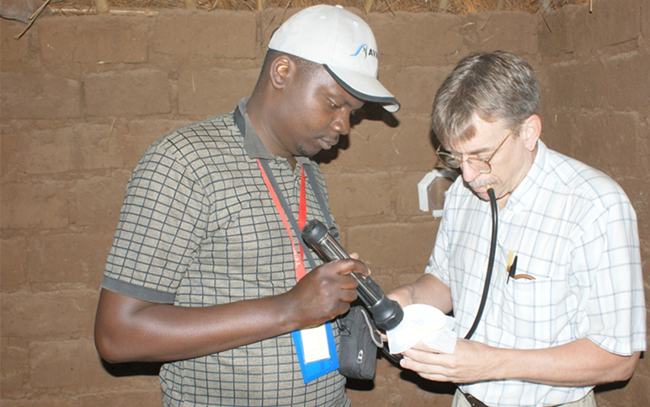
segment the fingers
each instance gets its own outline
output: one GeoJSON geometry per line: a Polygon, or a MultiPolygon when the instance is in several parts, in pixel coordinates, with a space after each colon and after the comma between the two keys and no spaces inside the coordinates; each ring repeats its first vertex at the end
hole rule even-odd
{"type": "MultiPolygon", "coordinates": [[[[424,350],[419,347],[415,347],[403,352],[405,357],[401,362],[401,366],[406,369],[412,370],[424,378],[437,381],[445,381],[457,383],[471,383],[479,381],[488,381],[496,378],[492,374],[495,364],[491,363],[490,368],[486,368],[485,363],[481,364],[484,357],[477,357],[479,354],[467,357],[467,355],[459,357],[456,353],[458,350],[458,346],[454,354],[439,353],[430,349],[424,350]]],[[[484,352],[479,355],[484,355],[484,352]]]]}
{"type": "Polygon", "coordinates": [[[365,264],[357,259],[353,258],[338,260],[329,264],[333,264],[333,267],[337,267],[338,273],[342,275],[346,275],[352,273],[352,272],[366,276],[371,274],[369,270],[365,264]]]}
{"type": "Polygon", "coordinates": [[[425,353],[432,353],[437,354],[441,353],[437,350],[429,347],[421,341],[420,341],[414,345],[411,349],[413,349],[421,351],[425,353]]]}
{"type": "MultiPolygon", "coordinates": [[[[344,259],[324,264],[309,272],[297,285],[294,291],[301,294],[299,298],[302,301],[306,301],[315,305],[316,302],[327,303],[332,307],[338,307],[338,302],[349,303],[354,301],[357,297],[356,289],[358,285],[357,280],[349,274],[364,272],[365,266],[362,262],[352,259],[344,259]]],[[[343,312],[347,311],[347,309],[340,311],[343,312]]]]}
{"type": "Polygon", "coordinates": [[[355,301],[356,300],[358,296],[356,290],[357,285],[358,285],[356,281],[353,281],[352,284],[347,287],[341,287],[343,288],[340,292],[340,298],[339,296],[340,301],[341,301],[348,304],[355,301]]]}
{"type": "Polygon", "coordinates": [[[309,272],[306,276],[301,279],[295,287],[290,290],[291,298],[298,304],[297,308],[302,309],[304,318],[311,324],[331,319],[348,311],[351,303],[357,299],[356,289],[358,285],[356,277],[350,274],[368,275],[368,271],[365,265],[359,260],[350,258],[335,261],[323,264],[309,272]]]}
{"type": "MultiPolygon", "coordinates": [[[[422,377],[428,380],[443,382],[454,381],[449,375],[448,369],[436,358],[427,357],[425,361],[423,357],[427,352],[422,352],[418,350],[409,349],[403,353],[404,357],[400,362],[400,366],[404,368],[415,372],[422,377]]],[[[429,356],[438,354],[432,353],[429,356]]]]}

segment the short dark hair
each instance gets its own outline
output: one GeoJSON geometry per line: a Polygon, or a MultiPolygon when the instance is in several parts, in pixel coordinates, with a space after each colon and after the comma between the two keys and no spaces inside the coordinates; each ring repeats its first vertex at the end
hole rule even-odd
{"type": "Polygon", "coordinates": [[[513,127],[539,111],[539,84],[533,69],[525,60],[510,53],[501,51],[486,53],[478,53],[463,58],[457,65],[438,90],[433,105],[431,129],[441,143],[448,146],[454,142],[471,139],[476,134],[472,123],[474,115],[488,122],[504,119],[513,127]]]}
{"type": "Polygon", "coordinates": [[[267,75],[270,69],[271,64],[275,58],[282,55],[286,55],[290,57],[300,68],[302,73],[309,75],[314,72],[316,68],[323,65],[310,61],[309,61],[291,54],[286,53],[271,49],[268,49],[263,62],[258,82],[259,84],[259,80],[267,75]]]}

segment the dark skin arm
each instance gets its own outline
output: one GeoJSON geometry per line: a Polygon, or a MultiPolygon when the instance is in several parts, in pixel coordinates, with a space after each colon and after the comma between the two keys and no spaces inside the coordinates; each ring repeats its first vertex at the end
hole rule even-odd
{"type": "Polygon", "coordinates": [[[255,342],[307,327],[321,324],[345,313],[356,298],[356,280],[348,274],[354,272],[368,275],[367,267],[358,260],[346,259],[322,265],[311,271],[290,290],[280,295],[205,307],[185,307],[147,302],[102,289],[95,322],[95,340],[98,351],[104,360],[112,363],[142,361],[169,361],[203,356],[255,342]]]}

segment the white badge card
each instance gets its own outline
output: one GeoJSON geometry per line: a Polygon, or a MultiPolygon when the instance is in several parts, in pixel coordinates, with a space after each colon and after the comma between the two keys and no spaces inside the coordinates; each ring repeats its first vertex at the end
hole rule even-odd
{"type": "Polygon", "coordinates": [[[304,329],[300,331],[302,339],[303,349],[303,353],[305,364],[319,360],[330,358],[327,334],[325,325],[320,325],[320,326],[304,329]]]}

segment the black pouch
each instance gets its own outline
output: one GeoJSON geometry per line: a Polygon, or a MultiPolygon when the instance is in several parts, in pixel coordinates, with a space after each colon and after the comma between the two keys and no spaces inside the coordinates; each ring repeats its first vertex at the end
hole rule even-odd
{"type": "Polygon", "coordinates": [[[372,380],[375,376],[377,353],[378,348],[383,347],[383,343],[374,323],[363,306],[357,305],[351,307],[349,312],[343,317],[337,319],[340,328],[339,357],[339,372],[346,377],[353,379],[359,379],[372,380]]]}

